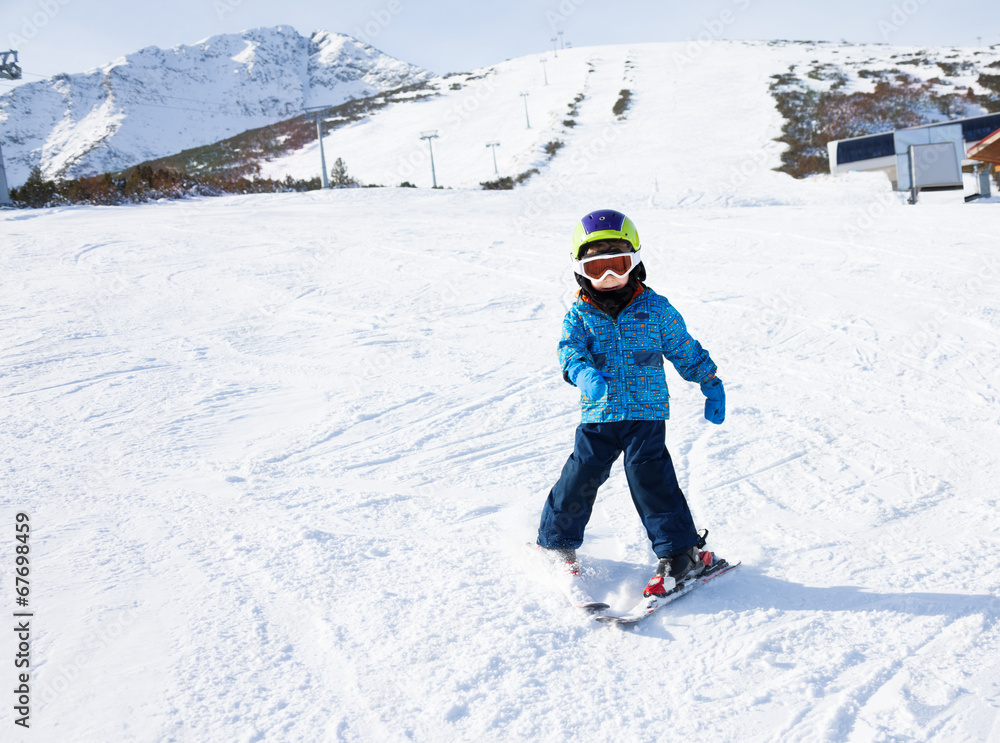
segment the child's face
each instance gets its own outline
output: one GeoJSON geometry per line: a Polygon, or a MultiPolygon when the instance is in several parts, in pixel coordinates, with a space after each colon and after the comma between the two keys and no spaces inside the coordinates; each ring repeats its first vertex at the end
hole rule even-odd
{"type": "Polygon", "coordinates": [[[613,274],[609,274],[599,280],[591,280],[592,287],[599,291],[610,291],[624,287],[628,282],[628,276],[620,277],[613,274]]]}
{"type": "MultiPolygon", "coordinates": [[[[587,248],[585,257],[591,257],[604,254],[620,254],[630,252],[632,248],[630,244],[623,240],[609,240],[595,242],[587,248]]],[[[595,290],[602,291],[610,291],[624,287],[628,282],[628,275],[621,277],[609,273],[600,280],[591,279],[591,283],[595,290]]]]}

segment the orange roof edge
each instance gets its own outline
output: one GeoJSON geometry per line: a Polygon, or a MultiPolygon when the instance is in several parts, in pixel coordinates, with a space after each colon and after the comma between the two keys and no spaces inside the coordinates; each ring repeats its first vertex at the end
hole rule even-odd
{"type": "Polygon", "coordinates": [[[969,156],[987,147],[1000,139],[1000,129],[997,130],[988,135],[970,148],[968,152],[969,156]]]}

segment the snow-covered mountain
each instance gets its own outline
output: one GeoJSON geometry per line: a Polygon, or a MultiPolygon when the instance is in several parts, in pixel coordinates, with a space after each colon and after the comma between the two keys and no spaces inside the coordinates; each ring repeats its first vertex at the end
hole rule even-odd
{"type": "Polygon", "coordinates": [[[292,117],[309,105],[334,105],[425,79],[430,73],[387,55],[351,37],[321,30],[305,37],[288,25],[210,37],[194,45],[180,45],[168,50],[150,46],[84,73],[62,75],[18,87],[0,97],[0,128],[9,181],[14,185],[23,182],[32,166],[39,165],[47,177],[75,177],[116,170],[292,117]]]}
{"type": "MultiPolygon", "coordinates": [[[[627,165],[631,181],[653,192],[687,186],[707,171],[702,144],[729,150],[732,140],[725,120],[709,120],[703,113],[737,79],[742,86],[733,104],[745,99],[755,115],[769,117],[770,137],[760,142],[753,163],[795,171],[779,158],[788,147],[805,157],[824,154],[826,140],[997,110],[1000,105],[1000,48],[917,47],[803,42],[714,42],[693,49],[683,43],[564,49],[556,59],[537,53],[466,73],[437,77],[344,35],[318,32],[308,39],[286,26],[213,37],[197,45],[166,51],[151,47],[90,72],[25,85],[0,98],[0,132],[12,185],[19,185],[36,163],[49,178],[97,174],[141,163],[197,174],[229,170],[281,179],[317,177],[320,160],[311,117],[300,117],[304,105],[326,105],[325,154],[346,159],[352,176],[369,185],[433,184],[427,148],[420,133],[435,129],[436,181],[446,187],[477,188],[482,181],[546,171],[552,176],[585,178],[590,147],[606,147],[620,134],[636,139],[634,151],[645,154],[627,165]],[[663,137],[680,127],[679,117],[691,117],[701,133],[682,154],[664,163],[656,157],[663,137]],[[630,106],[645,106],[646,123],[625,128],[630,106]],[[678,112],[671,102],[680,96],[694,105],[678,112]],[[495,171],[488,142],[500,141],[495,171]],[[648,104],[662,107],[650,117],[648,104]]],[[[714,157],[714,186],[732,177],[732,161],[714,157]]]]}

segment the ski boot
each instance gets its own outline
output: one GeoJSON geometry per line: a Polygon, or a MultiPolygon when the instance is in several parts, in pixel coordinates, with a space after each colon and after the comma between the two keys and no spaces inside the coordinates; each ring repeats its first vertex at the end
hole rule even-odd
{"type": "Polygon", "coordinates": [[[698,543],[694,546],[673,556],[660,558],[658,562],[654,576],[649,582],[643,592],[643,596],[647,597],[656,596],[665,596],[683,584],[686,580],[698,577],[712,564],[713,556],[712,552],[700,550],[706,545],[707,529],[700,536],[698,543]]]}
{"type": "Polygon", "coordinates": [[[571,576],[580,576],[581,565],[577,558],[575,549],[567,548],[547,548],[536,545],[542,552],[554,565],[558,566],[560,571],[571,576]]]}

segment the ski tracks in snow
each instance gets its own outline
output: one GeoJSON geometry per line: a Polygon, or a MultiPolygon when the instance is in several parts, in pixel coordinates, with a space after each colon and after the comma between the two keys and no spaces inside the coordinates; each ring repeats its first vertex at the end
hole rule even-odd
{"type": "MultiPolygon", "coordinates": [[[[830,741],[989,740],[1000,693],[988,662],[998,648],[996,557],[995,283],[975,284],[997,228],[989,208],[888,208],[861,245],[838,239],[869,201],[825,203],[834,187],[824,180],[793,184],[763,167],[757,192],[730,197],[726,159],[689,184],[704,154],[692,148],[664,161],[648,156],[667,119],[678,142],[696,141],[709,111],[714,142],[773,133],[717,109],[673,116],[673,97],[641,94],[655,83],[709,107],[734,98],[663,66],[663,57],[640,48],[598,54],[578,126],[546,173],[566,188],[549,193],[539,183],[510,194],[388,189],[231,198],[130,208],[53,210],[30,220],[12,216],[2,311],[6,514],[29,507],[39,538],[39,690],[46,719],[73,740],[215,740],[642,740],[665,730],[678,739],[830,741]],[[650,286],[671,299],[719,364],[728,392],[728,420],[718,428],[703,421],[700,390],[668,372],[672,397],[668,441],[700,526],[710,529],[711,548],[744,566],[630,632],[600,627],[512,566],[511,548],[532,538],[541,504],[572,447],[579,393],[561,379],[554,352],[572,279],[566,267],[566,231],[580,214],[617,197],[642,228],[650,286]],[[638,90],[625,120],[611,114],[627,57],[638,90]],[[639,175],[616,191],[602,175],[623,166],[639,175]],[[614,148],[590,148],[607,128],[614,148]],[[942,245],[941,223],[948,223],[955,245],[942,245]]],[[[601,496],[582,554],[599,595],[620,608],[636,599],[654,564],[618,467],[601,496]]],[[[705,63],[730,89],[769,80],[764,66],[733,70],[706,56],[705,63]]],[[[852,186],[868,198],[884,185],[852,186]]]]}

